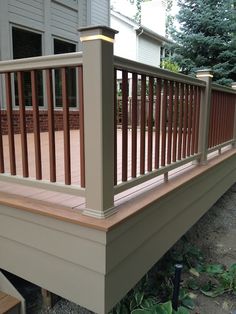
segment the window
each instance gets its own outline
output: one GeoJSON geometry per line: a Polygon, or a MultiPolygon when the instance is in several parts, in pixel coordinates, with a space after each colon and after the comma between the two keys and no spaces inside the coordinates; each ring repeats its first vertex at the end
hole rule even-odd
{"type": "MultiPolygon", "coordinates": [[[[40,56],[42,55],[42,35],[37,33],[22,29],[14,27],[12,29],[13,58],[13,59],[17,59],[24,58],[40,56]]],[[[30,72],[24,72],[23,77],[24,85],[23,83],[24,90],[25,106],[32,106],[31,91],[31,87],[30,72]]],[[[43,107],[43,92],[42,73],[40,72],[38,76],[38,97],[39,105],[43,107]]],[[[16,77],[15,78],[15,105],[17,106],[19,105],[18,92],[16,77]]]]}
{"type": "MultiPolygon", "coordinates": [[[[76,107],[76,73],[75,68],[67,68],[67,84],[68,96],[69,106],[72,107],[76,107]]],[[[54,54],[68,53],[75,52],[76,50],[76,45],[74,44],[63,41],[62,40],[54,39],[54,54]]],[[[62,92],[60,74],[60,70],[55,70],[55,101],[56,107],[62,107],[62,92]]]]}

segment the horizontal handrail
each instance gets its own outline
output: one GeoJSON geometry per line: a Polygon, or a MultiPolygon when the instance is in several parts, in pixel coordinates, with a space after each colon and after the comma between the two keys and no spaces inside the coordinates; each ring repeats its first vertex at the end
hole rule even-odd
{"type": "Polygon", "coordinates": [[[223,148],[224,147],[231,145],[235,143],[235,140],[233,139],[231,140],[230,140],[226,142],[220,144],[213,147],[209,148],[207,152],[208,152],[208,154],[223,148]]]}
{"type": "Polygon", "coordinates": [[[20,184],[26,186],[38,188],[47,190],[48,191],[58,192],[63,193],[69,194],[75,196],[79,196],[84,197],[85,195],[85,189],[80,187],[76,185],[66,185],[62,183],[57,182],[51,183],[50,181],[44,180],[37,180],[29,178],[24,178],[20,176],[12,176],[8,174],[0,174],[0,181],[12,183],[16,184],[20,184]]]}
{"type": "Polygon", "coordinates": [[[49,55],[36,57],[13,60],[1,61],[0,64],[0,73],[14,72],[19,71],[28,71],[34,69],[34,70],[41,69],[45,69],[63,67],[74,66],[79,65],[83,63],[82,54],[82,52],[76,52],[72,53],[68,53],[53,55],[49,55]]]}
{"type": "Polygon", "coordinates": [[[236,95],[236,90],[235,90],[230,87],[221,85],[214,83],[212,83],[212,90],[217,91],[229,93],[234,94],[236,95]]]}
{"type": "Polygon", "coordinates": [[[188,157],[185,159],[176,162],[161,168],[152,171],[138,177],[137,178],[133,178],[126,182],[119,183],[118,185],[114,187],[115,194],[118,194],[131,188],[137,186],[135,185],[141,184],[145,182],[155,178],[156,177],[167,173],[182,166],[195,160],[199,159],[199,158],[201,154],[199,153],[198,153],[193,156],[188,157]]]}
{"type": "Polygon", "coordinates": [[[182,83],[190,84],[202,87],[206,86],[205,82],[195,78],[181,74],[166,70],[142,63],[116,56],[114,56],[114,66],[119,70],[124,70],[137,73],[151,76],[174,81],[182,83]]]}

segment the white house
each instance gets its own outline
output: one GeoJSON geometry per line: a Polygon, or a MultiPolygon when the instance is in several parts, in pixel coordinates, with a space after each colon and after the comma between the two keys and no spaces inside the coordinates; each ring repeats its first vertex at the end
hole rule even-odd
{"type": "Polygon", "coordinates": [[[110,26],[120,32],[116,36],[114,48],[115,54],[119,56],[134,60],[151,65],[159,67],[162,55],[162,48],[166,42],[170,42],[165,36],[165,1],[159,0],[155,0],[142,3],[141,16],[141,26],[134,19],[136,8],[135,1],[121,0],[112,0],[112,7],[110,15],[111,19],[110,26]]]}

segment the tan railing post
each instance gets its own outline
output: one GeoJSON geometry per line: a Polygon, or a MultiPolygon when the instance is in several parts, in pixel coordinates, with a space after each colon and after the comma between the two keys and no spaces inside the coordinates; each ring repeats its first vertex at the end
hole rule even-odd
{"type": "MultiPolygon", "coordinates": [[[[234,121],[234,128],[233,135],[234,143],[232,145],[235,149],[236,147],[236,109],[235,108],[234,121]]],[[[234,89],[236,92],[236,82],[233,82],[231,86],[233,90],[234,89]]],[[[235,103],[235,106],[236,108],[236,101],[235,103]]]]}
{"type": "Polygon", "coordinates": [[[80,29],[80,39],[83,45],[83,75],[84,97],[84,123],[85,145],[85,164],[86,206],[83,214],[99,218],[104,218],[110,215],[115,211],[114,206],[114,108],[113,104],[114,100],[114,86],[113,45],[114,37],[117,32],[109,27],[97,26],[93,26],[80,29]]]}
{"type": "Polygon", "coordinates": [[[207,162],[208,140],[209,129],[210,109],[211,103],[212,81],[212,76],[213,78],[212,71],[209,69],[203,69],[205,70],[201,70],[197,71],[197,78],[202,80],[207,83],[206,84],[206,88],[202,90],[201,97],[200,109],[199,126],[199,133],[198,150],[201,154],[201,156],[199,160],[200,164],[206,164],[207,162]]]}

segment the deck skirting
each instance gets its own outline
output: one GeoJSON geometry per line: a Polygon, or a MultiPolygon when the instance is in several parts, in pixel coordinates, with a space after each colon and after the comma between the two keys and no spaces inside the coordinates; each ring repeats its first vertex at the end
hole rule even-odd
{"type": "Polygon", "coordinates": [[[163,184],[121,205],[117,213],[103,221],[82,215],[69,220],[38,211],[32,211],[4,205],[0,205],[0,267],[63,297],[81,305],[99,314],[105,314],[120,300],[149,269],[217,200],[236,180],[236,158],[235,149],[215,159],[210,160],[208,165],[196,167],[195,173],[192,169],[190,174],[180,175],[163,184]]]}

